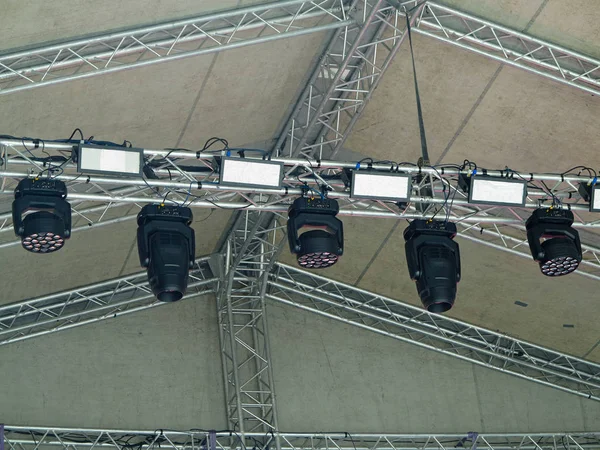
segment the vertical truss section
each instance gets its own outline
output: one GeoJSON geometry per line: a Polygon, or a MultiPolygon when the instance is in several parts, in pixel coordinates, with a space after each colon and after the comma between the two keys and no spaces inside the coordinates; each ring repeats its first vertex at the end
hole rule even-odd
{"type": "MultiPolygon", "coordinates": [[[[11,343],[111,318],[167,304],[156,300],[149,286],[146,271],[123,277],[41,297],[0,306],[0,345],[11,343]]],[[[195,268],[190,271],[187,298],[215,291],[217,281],[212,275],[208,264],[209,256],[197,259],[195,268]]]]}
{"type": "Polygon", "coordinates": [[[490,368],[594,400],[600,400],[600,364],[582,359],[444,316],[430,313],[420,308],[282,264],[278,263],[269,281],[268,298],[372,331],[406,342],[411,343],[490,368]]]}
{"type": "Polygon", "coordinates": [[[416,32],[492,58],[503,63],[518,67],[593,94],[600,94],[600,61],[590,57],[500,25],[485,20],[452,8],[428,1],[417,22],[416,32]]]}
{"type": "MultiPolygon", "coordinates": [[[[357,23],[337,30],[318,62],[317,66],[299,99],[276,144],[275,151],[282,156],[314,156],[320,159],[333,157],[339,152],[367,103],[404,39],[405,18],[403,14],[385,0],[355,0],[350,9],[350,13],[357,23]]],[[[416,7],[417,1],[404,1],[395,5],[404,8],[416,7]]],[[[413,15],[413,21],[418,15],[420,7],[413,15]]]]}
{"type": "MultiPolygon", "coordinates": [[[[497,450],[589,450],[600,449],[600,432],[580,433],[515,433],[497,434],[472,432],[451,434],[387,434],[365,433],[301,433],[287,432],[267,435],[256,433],[247,433],[253,442],[253,450],[268,450],[274,439],[278,439],[282,444],[282,450],[322,450],[327,449],[350,450],[438,450],[461,448],[497,450]]],[[[231,433],[218,432],[214,433],[185,431],[173,431],[163,430],[157,431],[30,427],[5,425],[3,438],[6,450],[40,450],[51,449],[80,450],[94,448],[121,450],[128,445],[134,445],[140,450],[164,449],[181,450],[240,450],[244,448],[237,437],[233,438],[231,433]]]]}
{"type": "MultiPolygon", "coordinates": [[[[240,432],[243,441],[247,432],[259,432],[266,433],[278,430],[275,398],[264,296],[268,268],[278,249],[283,230],[286,222],[280,215],[253,211],[241,212],[224,245],[224,281],[220,286],[217,302],[227,414],[231,428],[240,432]]],[[[260,195],[253,200],[261,202],[260,195]]]]}
{"type": "Polygon", "coordinates": [[[0,94],[20,91],[26,89],[118,71],[129,68],[145,66],[163,61],[173,60],[290,37],[343,27],[349,24],[343,3],[339,0],[287,0],[252,6],[128,30],[103,34],[21,51],[17,51],[0,54],[0,94]]]}

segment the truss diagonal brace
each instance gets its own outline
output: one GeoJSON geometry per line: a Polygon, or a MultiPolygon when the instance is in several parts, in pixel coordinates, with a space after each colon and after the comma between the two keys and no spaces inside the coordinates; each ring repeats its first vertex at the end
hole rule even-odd
{"type": "Polygon", "coordinates": [[[110,73],[136,67],[142,67],[164,61],[174,60],[291,37],[348,26],[351,22],[347,17],[343,3],[337,0],[284,0],[189,18],[119,32],[115,32],[19,51],[0,54],[0,95],[66,81],[86,78],[105,73],[110,73]]]}
{"type": "Polygon", "coordinates": [[[453,8],[429,0],[416,24],[414,32],[425,35],[493,59],[502,63],[523,69],[541,76],[596,95],[600,94],[600,61],[572,50],[542,40],[521,32],[488,21],[453,8]]]}
{"type": "Polygon", "coordinates": [[[600,364],[569,355],[506,335],[441,315],[430,313],[420,308],[292,267],[278,262],[269,280],[267,298],[406,342],[410,343],[473,363],[594,400],[600,400],[600,364]]]}
{"type": "MultiPolygon", "coordinates": [[[[120,316],[167,304],[156,299],[149,286],[146,271],[62,292],[0,306],[0,345],[11,343],[120,316]]],[[[196,260],[195,268],[190,271],[186,297],[191,297],[215,291],[217,280],[213,276],[208,263],[211,257],[203,257],[196,260]]]]}
{"type": "MultiPolygon", "coordinates": [[[[272,434],[247,433],[255,450],[267,450],[272,447],[273,440],[280,440],[283,450],[318,450],[327,449],[350,450],[440,450],[460,448],[499,450],[563,450],[567,449],[594,450],[600,449],[600,432],[562,433],[482,433],[472,432],[435,434],[431,433],[414,434],[344,433],[315,433],[277,432],[272,434]]],[[[100,448],[110,450],[122,450],[124,444],[136,445],[141,450],[165,449],[172,450],[203,450],[215,448],[222,450],[244,450],[244,446],[228,432],[219,432],[212,434],[206,432],[162,430],[158,431],[32,427],[6,425],[4,439],[6,450],[32,450],[52,448],[67,450],[80,450],[94,448],[100,448]]]]}

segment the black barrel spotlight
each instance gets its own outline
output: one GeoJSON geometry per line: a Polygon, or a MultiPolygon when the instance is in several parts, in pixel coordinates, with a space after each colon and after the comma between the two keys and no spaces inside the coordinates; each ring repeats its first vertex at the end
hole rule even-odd
{"type": "Polygon", "coordinates": [[[526,223],[528,242],[533,259],[539,263],[540,269],[544,275],[553,277],[566,275],[576,270],[582,260],[582,249],[579,234],[572,226],[575,217],[571,211],[558,208],[541,208],[534,211],[526,223]]]}
{"type": "Polygon", "coordinates": [[[314,269],[330,267],[338,261],[343,252],[343,224],[336,216],[339,211],[339,206],[336,200],[325,198],[318,198],[300,197],[294,201],[289,209],[287,226],[290,251],[297,256],[298,264],[304,268],[314,269]]]}
{"type": "Polygon", "coordinates": [[[147,268],[148,278],[150,286],[158,300],[166,302],[172,302],[180,300],[184,295],[187,289],[189,269],[194,266],[195,252],[195,232],[190,226],[193,219],[191,208],[172,205],[154,204],[149,204],[144,206],[138,215],[137,220],[138,225],[137,234],[138,251],[141,266],[147,268]]]}
{"type": "Polygon", "coordinates": [[[15,199],[12,205],[13,224],[16,235],[20,237],[23,248],[31,252],[43,254],[54,252],[61,249],[71,234],[71,205],[66,201],[67,191],[65,183],[59,180],[37,178],[33,179],[24,179],[19,182],[15,190],[15,199]]]}
{"type": "Polygon", "coordinates": [[[442,313],[452,308],[457,294],[457,285],[461,277],[461,270],[459,246],[453,239],[457,232],[455,223],[433,220],[413,220],[404,231],[406,257],[410,276],[416,283],[418,294],[424,306],[429,312],[442,313]]]}

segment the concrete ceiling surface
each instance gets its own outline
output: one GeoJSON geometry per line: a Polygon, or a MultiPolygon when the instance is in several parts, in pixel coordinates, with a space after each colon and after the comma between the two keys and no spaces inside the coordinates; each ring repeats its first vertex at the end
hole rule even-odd
{"type": "MultiPolygon", "coordinates": [[[[560,172],[580,164],[599,167],[598,144],[600,140],[600,102],[597,97],[423,36],[414,36],[415,55],[431,162],[456,163],[469,159],[486,168],[510,168],[521,171],[544,172],[560,172]]],[[[541,275],[538,266],[532,261],[460,239],[463,275],[455,306],[450,315],[469,322],[580,356],[598,360],[599,353],[590,351],[600,338],[596,325],[596,300],[597,282],[577,275],[551,280],[541,275]],[[514,305],[516,300],[529,304],[525,307],[514,305]]],[[[389,69],[346,144],[348,149],[377,159],[414,162],[421,155],[409,49],[404,45],[389,69]]],[[[550,1],[446,1],[442,2],[514,28],[523,29],[566,46],[577,43],[573,48],[596,55],[600,39],[600,11],[589,2],[550,1]],[[582,23],[582,30],[572,25],[582,23]]],[[[402,234],[405,224],[399,224],[397,230],[383,241],[377,236],[363,235],[360,241],[345,241],[349,252],[358,252],[353,247],[370,249],[360,253],[371,255],[371,250],[381,248],[372,263],[365,257],[364,277],[350,281],[364,288],[415,304],[419,303],[414,284],[408,279],[402,234]]],[[[372,221],[370,229],[376,229],[378,221],[372,221]]]]}
{"type": "MultiPolygon", "coordinates": [[[[282,428],[312,430],[327,427],[342,429],[416,431],[475,429],[490,431],[591,429],[600,419],[596,404],[384,338],[344,328],[294,310],[273,307],[274,355],[277,394],[295,399],[281,408],[282,428]],[[365,406],[358,413],[350,399],[355,394],[365,406]],[[430,387],[433,393],[421,405],[418,397],[430,387]],[[494,408],[507,407],[506,414],[493,418],[494,408]],[[286,347],[303,340],[307,346],[286,347]],[[437,401],[445,407],[432,411],[437,401]],[[530,423],[516,421],[529,416],[530,423]]],[[[214,307],[199,299],[31,341],[0,348],[9,369],[3,389],[32,385],[31,393],[15,392],[7,403],[6,422],[64,425],[131,427],[223,427],[222,392],[214,307]],[[119,401],[136,391],[136,398],[114,414],[106,392],[119,401]],[[152,353],[151,344],[162,350],[150,368],[144,355],[152,353]],[[74,393],[51,389],[64,383],[75,386],[74,393]],[[52,382],[43,377],[48,367],[54,369],[52,382]],[[208,385],[204,405],[196,402],[208,385]],[[79,405],[77,394],[88,401],[79,405]]],[[[99,139],[128,140],[145,147],[200,147],[209,136],[224,136],[234,145],[272,142],[325,39],[322,33],[55,85],[0,97],[0,133],[54,138],[67,137],[76,126],[99,139]]],[[[600,167],[598,154],[600,105],[598,98],[422,36],[413,36],[430,153],[434,161],[460,162],[467,157],[484,167],[557,172],[579,164],[600,167]]],[[[533,262],[460,239],[464,276],[452,316],[600,362],[595,301],[597,282],[574,275],[558,280],[545,279],[533,262]]],[[[2,304],[83,285],[139,270],[133,220],[75,234],[63,251],[39,259],[17,247],[1,250],[2,304]]],[[[0,44],[4,49],[233,7],[238,1],[152,1],[142,7],[134,3],[74,1],[20,3],[0,0],[0,8],[9,19],[0,31],[0,44]]],[[[402,47],[346,144],[348,150],[373,158],[414,161],[421,156],[409,52],[402,47]]],[[[337,265],[322,274],[417,305],[416,287],[408,279],[401,232],[406,223],[383,220],[345,218],[346,254],[337,265]]],[[[600,10],[593,7],[596,0],[564,2],[558,0],[452,1],[445,3],[598,57],[600,10]]],[[[195,211],[198,254],[210,253],[229,218],[229,211],[195,211]]],[[[285,249],[282,260],[293,261],[285,249]]]]}
{"type": "MultiPolygon", "coordinates": [[[[564,430],[595,431],[600,420],[600,404],[401,342],[287,306],[269,303],[268,307],[274,375],[281,429],[288,431],[327,431],[422,433],[442,432],[536,432],[564,430]]],[[[35,339],[0,347],[2,373],[0,415],[5,423],[76,427],[99,427],[125,429],[226,429],[215,297],[204,296],[35,339]]]]}
{"type": "Polygon", "coordinates": [[[0,347],[2,374],[0,415],[5,423],[38,425],[122,428],[126,429],[189,428],[199,427],[213,429],[226,429],[223,387],[215,301],[214,297],[206,296],[172,305],[164,306],[35,339],[0,347]]]}

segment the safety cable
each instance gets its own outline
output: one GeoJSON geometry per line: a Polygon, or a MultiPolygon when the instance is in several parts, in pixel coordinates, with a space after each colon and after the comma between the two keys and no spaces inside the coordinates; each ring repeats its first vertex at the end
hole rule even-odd
{"type": "Polygon", "coordinates": [[[416,99],[420,133],[423,164],[425,166],[429,166],[430,162],[427,145],[426,138],[422,109],[418,85],[412,40],[410,20],[408,12],[406,10],[406,17],[407,31],[411,55],[413,71],[416,99]]]}

